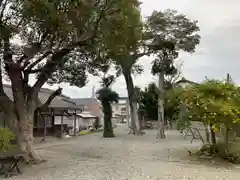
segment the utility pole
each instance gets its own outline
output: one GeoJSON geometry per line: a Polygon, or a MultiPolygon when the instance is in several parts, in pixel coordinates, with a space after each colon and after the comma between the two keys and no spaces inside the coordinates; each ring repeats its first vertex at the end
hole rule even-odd
{"type": "Polygon", "coordinates": [[[162,60],[161,65],[162,68],[159,74],[158,83],[159,94],[158,95],[158,126],[157,124],[158,128],[157,136],[156,138],[164,139],[166,138],[165,134],[164,119],[164,63],[162,60]]]}

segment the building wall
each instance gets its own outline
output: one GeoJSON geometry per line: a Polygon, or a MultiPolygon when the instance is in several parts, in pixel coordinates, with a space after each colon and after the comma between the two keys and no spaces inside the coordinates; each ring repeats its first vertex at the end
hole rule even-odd
{"type": "MultiPolygon", "coordinates": [[[[63,116],[63,124],[70,126],[68,127],[73,127],[74,121],[74,116],[70,116],[70,117],[63,116]]],[[[61,125],[61,116],[55,116],[54,119],[54,125],[61,125]]]]}
{"type": "MultiPolygon", "coordinates": [[[[90,127],[88,126],[93,126],[93,124],[95,120],[95,118],[83,118],[79,116],[78,116],[76,120],[76,130],[79,131],[80,129],[84,129],[90,127]]],[[[72,127],[73,130],[75,128],[73,128],[74,126],[74,116],[70,116],[70,117],[63,116],[63,124],[69,126],[67,127],[72,127]]],[[[55,116],[54,126],[55,125],[61,125],[61,116],[55,116]]]]}
{"type": "Polygon", "coordinates": [[[78,130],[82,128],[88,128],[89,126],[93,126],[94,122],[96,118],[86,118],[78,117],[77,120],[77,128],[78,130]]]}
{"type": "Polygon", "coordinates": [[[127,103],[125,102],[121,102],[123,103],[113,103],[112,106],[113,113],[113,117],[116,117],[118,115],[124,116],[124,118],[126,118],[127,112],[127,103]]]}

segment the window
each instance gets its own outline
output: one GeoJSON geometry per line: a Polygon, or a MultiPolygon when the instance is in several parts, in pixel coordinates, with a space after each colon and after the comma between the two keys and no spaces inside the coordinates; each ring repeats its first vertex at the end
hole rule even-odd
{"type": "Polygon", "coordinates": [[[122,112],[126,112],[126,107],[122,107],[121,110],[122,112]]]}

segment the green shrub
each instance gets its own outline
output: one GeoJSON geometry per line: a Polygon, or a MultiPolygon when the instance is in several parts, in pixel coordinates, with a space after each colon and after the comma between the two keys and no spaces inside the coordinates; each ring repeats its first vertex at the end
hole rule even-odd
{"type": "Polygon", "coordinates": [[[226,144],[228,145],[224,144],[217,143],[219,144],[217,144],[218,154],[220,157],[225,159],[233,163],[235,163],[239,164],[240,162],[240,142],[233,142],[231,143],[226,144]]]}
{"type": "Polygon", "coordinates": [[[87,130],[82,130],[84,131],[80,131],[79,133],[80,137],[82,135],[86,135],[91,133],[87,130]]]}
{"type": "Polygon", "coordinates": [[[208,144],[204,144],[201,148],[201,149],[194,152],[189,150],[190,154],[194,154],[198,156],[202,156],[202,155],[215,157],[219,157],[228,161],[235,164],[239,164],[240,162],[240,144],[238,143],[230,143],[226,145],[227,144],[222,143],[218,143],[214,145],[208,144]]]}
{"type": "Polygon", "coordinates": [[[13,147],[14,149],[14,147],[11,142],[13,139],[14,141],[15,135],[7,128],[0,128],[0,153],[8,151],[12,149],[13,147]]]}

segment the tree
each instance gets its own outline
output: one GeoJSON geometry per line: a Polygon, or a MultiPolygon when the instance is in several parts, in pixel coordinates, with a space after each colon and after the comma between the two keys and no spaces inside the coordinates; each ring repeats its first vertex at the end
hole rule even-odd
{"type": "MultiPolygon", "coordinates": [[[[239,107],[239,87],[238,87],[231,83],[214,80],[206,80],[205,82],[199,85],[190,88],[185,90],[181,97],[183,102],[188,108],[188,119],[192,121],[199,121],[206,125],[210,127],[211,131],[210,133],[213,145],[217,144],[216,143],[216,138],[215,134],[216,130],[220,128],[223,125],[227,129],[231,128],[233,124],[240,122],[239,117],[240,110],[239,107]]],[[[226,141],[227,144],[227,138],[226,141]]]]}
{"type": "Polygon", "coordinates": [[[113,132],[112,121],[112,108],[111,104],[114,102],[118,103],[119,95],[114,91],[112,91],[110,87],[115,80],[115,77],[112,75],[107,76],[107,70],[106,68],[104,72],[104,76],[102,79],[102,87],[101,89],[97,91],[97,96],[98,100],[100,100],[102,105],[104,116],[104,128],[103,137],[110,138],[115,136],[113,132]]]}
{"type": "Polygon", "coordinates": [[[165,100],[164,99],[165,103],[164,110],[165,117],[167,117],[170,121],[176,120],[176,117],[178,117],[180,111],[181,97],[181,96],[184,91],[185,90],[180,87],[176,87],[171,89],[166,90],[165,97],[164,96],[165,100]]]}
{"type": "Polygon", "coordinates": [[[137,60],[141,57],[147,53],[141,51],[143,46],[142,41],[143,40],[142,35],[142,31],[143,27],[139,8],[138,4],[131,13],[134,13],[134,16],[128,16],[129,18],[123,17],[124,21],[117,22],[126,26],[122,29],[121,33],[117,39],[112,38],[112,45],[116,47],[113,51],[103,50],[104,48],[103,46],[102,52],[105,52],[104,54],[102,53],[103,59],[108,59],[110,63],[115,63],[118,73],[119,74],[123,74],[126,82],[129,101],[131,113],[131,129],[130,133],[140,135],[141,133],[140,123],[138,117],[137,103],[138,99],[136,92],[134,89],[134,85],[132,75],[132,73],[140,73],[143,69],[137,64],[137,60]]]}
{"type": "Polygon", "coordinates": [[[157,107],[158,101],[158,89],[155,83],[151,83],[144,89],[145,90],[140,92],[140,105],[139,109],[144,112],[148,120],[153,121],[157,121],[158,115],[158,111],[157,107]]]}
{"type": "Polygon", "coordinates": [[[173,63],[172,61],[174,68],[174,72],[169,74],[164,74],[164,89],[167,90],[171,89],[173,88],[175,83],[179,80],[182,74],[181,75],[182,70],[182,66],[183,64],[180,60],[176,59],[175,59],[173,63]]]}
{"type": "Polygon", "coordinates": [[[133,10],[137,2],[134,0],[130,1],[126,0],[98,0],[92,1],[80,0],[72,1],[68,0],[64,1],[53,1],[43,0],[39,1],[13,0],[0,0],[0,44],[2,56],[0,60],[0,65],[4,64],[5,72],[12,85],[13,98],[13,102],[8,98],[3,89],[2,75],[3,71],[0,69],[0,102],[1,109],[7,115],[9,128],[15,133],[21,150],[27,153],[30,159],[38,162],[39,159],[32,149],[33,137],[33,119],[36,108],[46,108],[54,97],[60,93],[60,89],[50,96],[46,103],[39,107],[38,104],[38,94],[41,88],[48,80],[52,79],[52,82],[66,82],[79,87],[83,86],[86,82],[87,77],[85,73],[88,69],[91,73],[95,69],[94,65],[94,61],[98,56],[98,50],[103,45],[114,52],[115,47],[112,40],[116,40],[121,37],[121,31],[127,25],[123,23],[125,17],[134,16],[133,10]],[[33,86],[29,85],[29,75],[36,75],[36,80],[33,86]],[[10,43],[17,38],[21,40],[20,44],[10,43]]]}
{"type": "Polygon", "coordinates": [[[199,27],[197,25],[197,21],[192,21],[188,19],[185,15],[179,14],[178,15],[177,11],[168,9],[168,10],[162,12],[155,11],[148,17],[146,22],[148,29],[149,36],[152,37],[152,42],[150,47],[152,51],[156,54],[156,58],[153,63],[152,72],[154,75],[159,73],[159,98],[158,102],[159,110],[159,124],[158,137],[165,138],[164,127],[164,75],[172,74],[176,74],[176,69],[173,64],[173,61],[177,58],[180,51],[184,51],[192,53],[195,49],[196,45],[199,44],[200,36],[195,32],[199,31],[199,27]]]}

